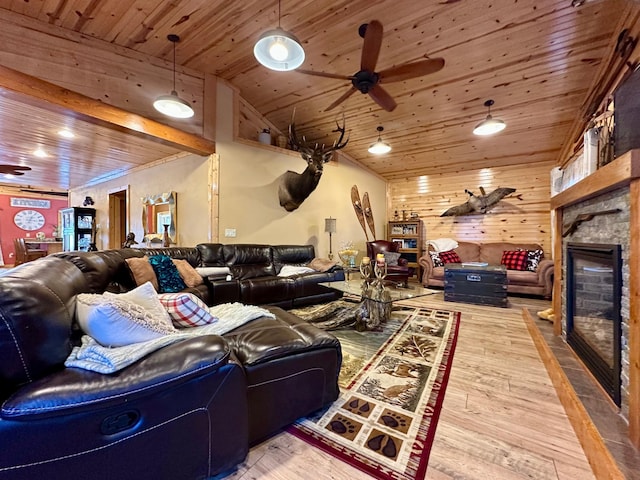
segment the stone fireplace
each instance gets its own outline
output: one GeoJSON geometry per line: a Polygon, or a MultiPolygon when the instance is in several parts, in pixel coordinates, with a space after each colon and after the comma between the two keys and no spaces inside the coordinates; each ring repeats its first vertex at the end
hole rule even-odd
{"type": "MultiPolygon", "coordinates": [[[[632,150],[599,169],[581,181],[552,197],[550,202],[554,215],[554,248],[555,276],[553,296],[553,308],[556,313],[553,333],[564,336],[572,349],[579,343],[608,351],[601,358],[611,380],[601,382],[615,403],[619,406],[622,417],[628,421],[630,441],[640,448],[640,150],[632,150]],[[576,263],[583,287],[594,290],[594,295],[574,292],[576,263]],[[577,314],[578,330],[584,332],[591,329],[595,338],[574,342],[573,335],[576,325],[577,314]],[[582,222],[569,234],[566,228],[581,214],[598,214],[582,222]],[[584,244],[595,249],[587,255],[580,249],[584,244]],[[606,261],[598,249],[603,246],[608,252],[606,261]],[[608,308],[602,301],[607,295],[611,296],[608,308]],[[574,247],[578,245],[577,261],[574,247]],[[619,310],[619,327],[617,316],[616,310],[619,310]],[[607,381],[613,388],[606,386],[607,381]]],[[[584,366],[591,370],[603,369],[601,365],[592,369],[583,357],[584,366]]]]}
{"type": "Polygon", "coordinates": [[[621,249],[619,244],[597,244],[568,242],[567,246],[566,287],[566,340],[617,406],[621,406],[621,271],[621,249]]]}

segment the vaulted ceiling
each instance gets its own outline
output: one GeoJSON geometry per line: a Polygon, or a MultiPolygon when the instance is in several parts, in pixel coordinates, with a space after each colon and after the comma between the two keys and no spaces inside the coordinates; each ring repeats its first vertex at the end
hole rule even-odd
{"type": "MultiPolygon", "coordinates": [[[[284,132],[296,107],[296,124],[303,126],[311,137],[329,133],[343,113],[351,136],[345,153],[387,179],[538,162],[559,163],[575,148],[586,115],[591,113],[599,85],[621,62],[613,59],[617,38],[630,20],[637,21],[638,4],[629,0],[591,0],[576,8],[567,0],[281,0],[281,26],[301,39],[307,55],[302,69],[347,76],[359,71],[363,41],[357,27],[376,18],[383,24],[384,34],[376,71],[427,58],[444,58],[444,69],[422,77],[383,85],[398,105],[391,113],[379,107],[368,95],[357,92],[331,111],[324,110],[351,87],[349,80],[307,75],[297,72],[273,72],[256,63],[252,47],[262,32],[278,25],[278,2],[261,0],[135,0],[124,2],[120,0],[1,0],[0,8],[147,55],[171,61],[173,53],[166,37],[172,32],[181,36],[176,61],[185,68],[218,76],[236,87],[243,99],[284,132]],[[488,114],[483,102],[494,99],[491,114],[507,122],[507,129],[492,137],[474,137],[471,129],[488,114]],[[384,126],[383,139],[394,147],[390,154],[374,157],[366,149],[376,139],[378,126],[384,126]]],[[[96,141],[81,147],[86,169],[64,166],[51,159],[42,166],[47,172],[38,182],[65,189],[85,183],[87,176],[100,176],[117,161],[123,170],[176,152],[158,146],[151,156],[143,146],[131,147],[132,156],[117,156],[117,151],[128,151],[126,135],[115,138],[96,132],[96,141]]],[[[0,105],[0,155],[16,157],[20,132],[30,131],[30,116],[22,115],[19,125],[8,121],[16,106],[4,100],[0,105]]]]}

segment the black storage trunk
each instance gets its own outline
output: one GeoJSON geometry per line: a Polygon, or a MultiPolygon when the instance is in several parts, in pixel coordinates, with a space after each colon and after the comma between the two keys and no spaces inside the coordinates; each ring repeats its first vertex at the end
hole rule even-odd
{"type": "Polygon", "coordinates": [[[445,265],[445,274],[444,297],[445,301],[450,301],[504,307],[508,307],[507,292],[507,283],[506,270],[504,266],[472,266],[460,264],[445,265]]]}

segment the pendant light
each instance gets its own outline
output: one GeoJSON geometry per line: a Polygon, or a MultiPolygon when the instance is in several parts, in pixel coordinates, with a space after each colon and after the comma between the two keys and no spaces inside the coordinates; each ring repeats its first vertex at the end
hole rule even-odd
{"type": "Polygon", "coordinates": [[[194,111],[189,103],[179,97],[176,91],[176,44],[180,39],[179,35],[170,34],[166,37],[173,43],[173,89],[169,95],[163,95],[158,97],[153,104],[154,108],[165,115],[175,118],[189,118],[194,115],[194,111]]]}
{"type": "Polygon", "coordinates": [[[254,55],[260,64],[270,69],[278,71],[290,71],[296,69],[304,62],[305,54],[303,47],[297,38],[292,34],[282,29],[280,25],[281,12],[280,11],[280,0],[278,0],[278,27],[262,34],[254,47],[254,55]]]}
{"type": "Polygon", "coordinates": [[[490,110],[491,106],[495,103],[490,99],[483,104],[488,108],[488,113],[487,117],[474,128],[473,133],[476,135],[482,136],[491,135],[499,132],[503,130],[506,126],[505,122],[499,119],[495,119],[491,117],[490,110]]]}
{"type": "Polygon", "coordinates": [[[381,137],[381,133],[383,130],[383,126],[377,126],[378,135],[378,140],[369,146],[368,151],[369,153],[378,155],[387,153],[392,150],[390,145],[382,141],[381,137]]]}

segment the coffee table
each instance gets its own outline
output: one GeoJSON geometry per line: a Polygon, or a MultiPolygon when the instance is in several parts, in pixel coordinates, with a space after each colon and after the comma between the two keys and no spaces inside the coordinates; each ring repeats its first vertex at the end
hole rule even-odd
{"type": "Polygon", "coordinates": [[[361,331],[364,330],[373,330],[379,328],[380,323],[387,321],[390,317],[392,308],[392,302],[414,298],[436,293],[436,291],[417,286],[401,287],[395,284],[384,285],[384,286],[367,283],[361,280],[359,281],[352,280],[348,281],[322,282],[318,284],[348,294],[360,297],[360,302],[357,308],[356,317],[356,329],[361,331]]]}

